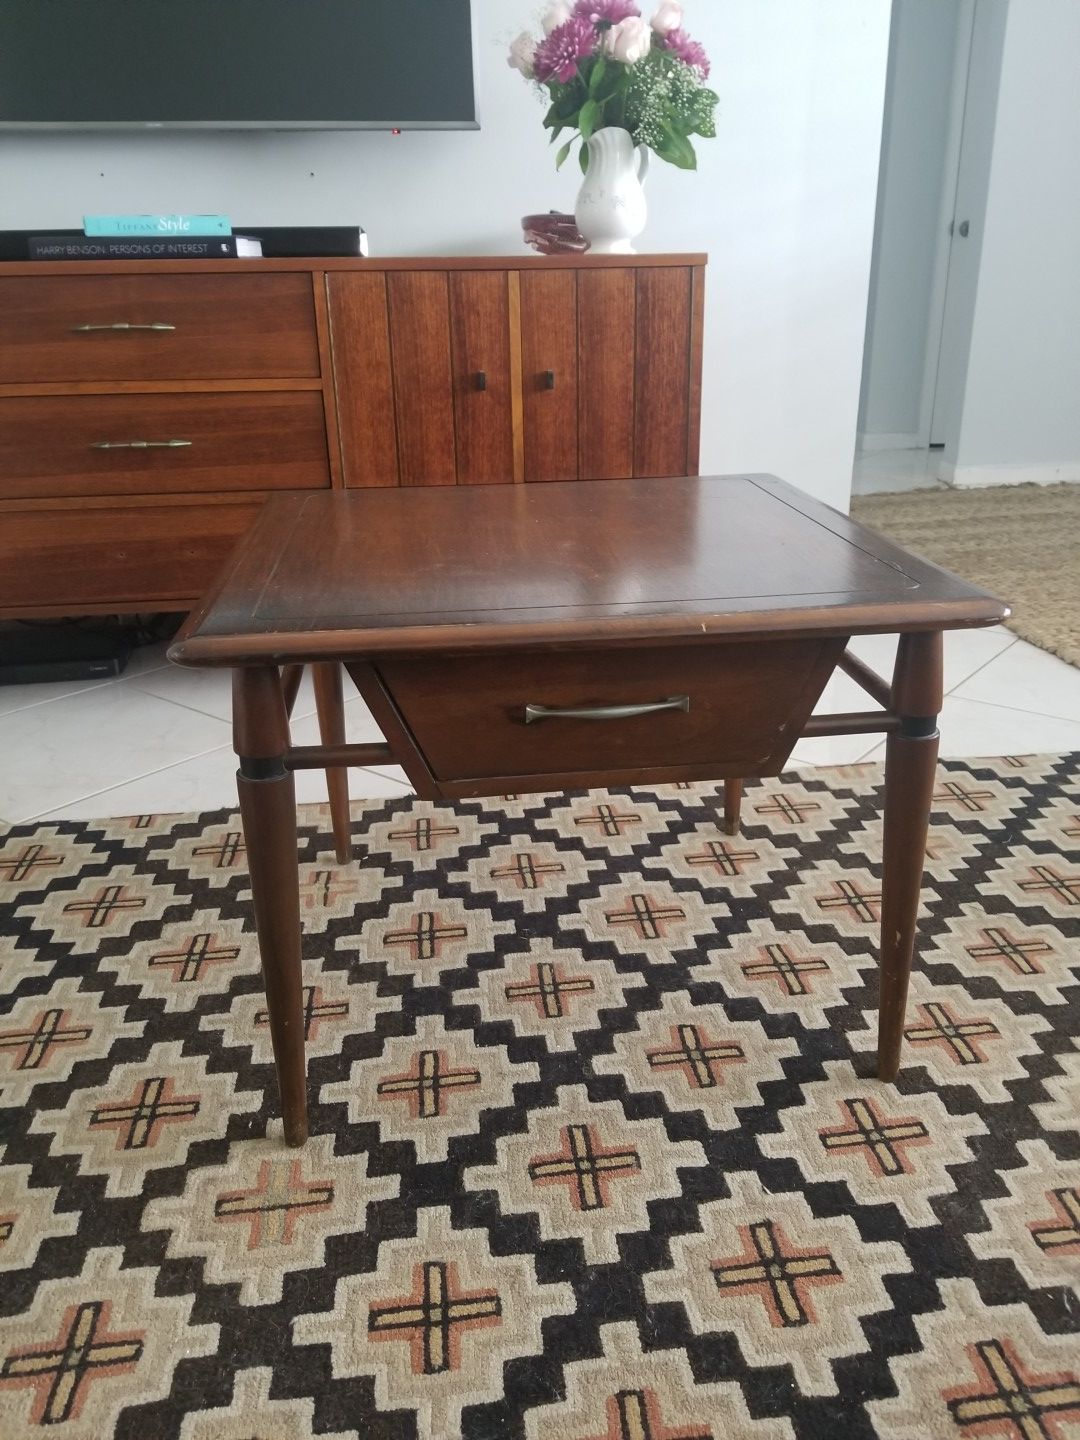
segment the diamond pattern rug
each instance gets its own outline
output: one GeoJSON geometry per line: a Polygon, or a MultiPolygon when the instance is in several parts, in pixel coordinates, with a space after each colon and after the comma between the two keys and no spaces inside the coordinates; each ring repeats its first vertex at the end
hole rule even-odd
{"type": "Polygon", "coordinates": [[[903,1069],[895,1087],[873,1081],[882,774],[874,765],[788,775],[748,789],[741,836],[724,835],[717,786],[520,797],[448,807],[396,799],[353,808],[364,863],[335,866],[323,807],[301,813],[306,1018],[314,1136],[299,1152],[281,1146],[241,832],[232,812],[16,827],[0,841],[0,1435],[125,1440],[399,1440],[759,1440],[846,1437],[1071,1440],[1080,1421],[1080,755],[941,765],[903,1069]]]}

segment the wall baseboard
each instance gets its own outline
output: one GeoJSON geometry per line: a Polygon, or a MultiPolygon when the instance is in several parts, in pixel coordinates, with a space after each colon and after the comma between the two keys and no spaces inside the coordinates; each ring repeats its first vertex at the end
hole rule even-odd
{"type": "Polygon", "coordinates": [[[857,436],[857,451],[870,452],[885,450],[922,448],[921,436],[916,432],[891,433],[858,431],[857,436]]]}
{"type": "Polygon", "coordinates": [[[990,465],[972,466],[958,465],[942,460],[937,467],[938,478],[958,488],[973,488],[1030,483],[1048,485],[1065,482],[1080,482],[1080,461],[1065,462],[1055,465],[1034,464],[990,465]]]}

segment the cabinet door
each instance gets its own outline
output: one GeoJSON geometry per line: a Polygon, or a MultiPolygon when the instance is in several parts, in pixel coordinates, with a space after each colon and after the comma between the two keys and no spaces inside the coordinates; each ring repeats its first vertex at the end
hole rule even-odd
{"type": "Polygon", "coordinates": [[[634,475],[635,270],[625,268],[582,270],[578,276],[579,441],[579,474],[581,479],[624,478],[634,475]]]}
{"type": "Polygon", "coordinates": [[[454,401],[458,484],[512,483],[514,479],[514,451],[508,282],[507,271],[456,271],[449,275],[454,401]]]}
{"type": "Polygon", "coordinates": [[[388,274],[387,282],[400,485],[455,484],[457,480],[448,276],[445,271],[407,271],[388,274]]]}
{"type": "Polygon", "coordinates": [[[693,346],[692,271],[690,267],[659,267],[638,269],[636,279],[634,474],[640,477],[685,476],[688,468],[693,346]]]}
{"type": "Polygon", "coordinates": [[[398,456],[385,275],[376,272],[330,274],[327,280],[336,401],[345,485],[349,487],[397,486],[399,482],[398,456]]]}
{"type": "Polygon", "coordinates": [[[522,373],[524,416],[524,472],[526,481],[558,481],[578,478],[578,409],[577,276],[572,270],[533,270],[520,273],[522,373]]]}

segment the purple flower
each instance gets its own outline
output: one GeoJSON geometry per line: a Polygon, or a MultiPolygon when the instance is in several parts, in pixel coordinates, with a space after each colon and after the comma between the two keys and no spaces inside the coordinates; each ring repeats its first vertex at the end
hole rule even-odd
{"type": "Polygon", "coordinates": [[[533,62],[536,79],[543,82],[554,79],[564,83],[575,77],[578,59],[596,52],[598,39],[594,26],[589,20],[575,16],[553,30],[537,47],[533,62]]]}
{"type": "Polygon", "coordinates": [[[660,44],[669,50],[683,63],[697,71],[703,80],[708,78],[710,71],[710,63],[703,46],[698,42],[692,39],[684,29],[677,28],[657,37],[660,44]]]}
{"type": "Polygon", "coordinates": [[[574,9],[574,16],[589,20],[594,26],[604,21],[615,25],[627,17],[639,17],[641,12],[634,0],[577,0],[574,9]]]}

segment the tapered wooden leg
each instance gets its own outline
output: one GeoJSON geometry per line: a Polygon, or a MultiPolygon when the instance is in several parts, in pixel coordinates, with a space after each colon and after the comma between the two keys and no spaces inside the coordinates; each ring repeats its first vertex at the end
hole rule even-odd
{"type": "MultiPolygon", "coordinates": [[[[341,666],[335,661],[313,664],[313,676],[321,740],[324,745],[344,744],[346,740],[341,666]]],[[[326,769],[332,826],[338,863],[345,863],[352,858],[352,848],[348,772],[344,766],[326,769]]]]}
{"type": "Polygon", "coordinates": [[[893,709],[902,716],[902,728],[888,736],[886,753],[878,1054],[878,1078],[893,1081],[899,1069],[908,989],[923,876],[926,842],[935,781],[938,742],[936,715],[941,702],[941,635],[937,634],[901,636],[893,684],[893,709]]]}
{"type": "Polygon", "coordinates": [[[285,1140],[289,1146],[301,1146],[307,1138],[305,1043],[302,988],[299,885],[294,782],[283,761],[289,731],[277,668],[262,667],[234,672],[234,741],[239,757],[238,787],[268,1013],[284,1121],[285,1140]]]}
{"type": "Polygon", "coordinates": [[[743,783],[741,779],[729,779],[725,782],[725,827],[726,833],[733,836],[738,834],[740,826],[743,783]]]}

